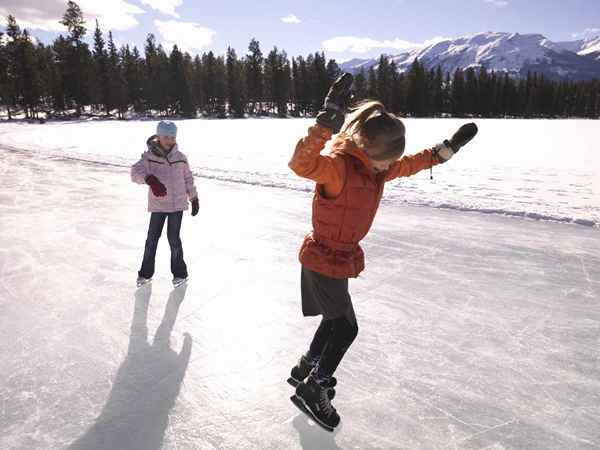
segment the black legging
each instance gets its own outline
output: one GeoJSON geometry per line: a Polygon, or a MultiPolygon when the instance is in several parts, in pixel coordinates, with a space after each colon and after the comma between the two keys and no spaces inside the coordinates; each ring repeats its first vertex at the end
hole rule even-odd
{"type": "Polygon", "coordinates": [[[327,378],[331,377],[337,368],[346,352],[358,334],[358,327],[355,315],[351,305],[348,312],[343,316],[333,319],[323,319],[320,324],[313,338],[309,351],[310,355],[314,358],[320,356],[319,360],[317,378],[327,378]]]}

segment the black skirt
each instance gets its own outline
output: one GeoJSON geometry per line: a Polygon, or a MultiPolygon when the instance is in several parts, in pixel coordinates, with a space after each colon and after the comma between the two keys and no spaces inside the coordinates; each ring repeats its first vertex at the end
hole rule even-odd
{"type": "Polygon", "coordinates": [[[301,277],[301,285],[302,311],[304,316],[311,316],[322,315],[326,319],[335,319],[345,315],[353,311],[351,299],[348,289],[348,278],[342,279],[332,278],[313,271],[302,266],[301,277]]]}

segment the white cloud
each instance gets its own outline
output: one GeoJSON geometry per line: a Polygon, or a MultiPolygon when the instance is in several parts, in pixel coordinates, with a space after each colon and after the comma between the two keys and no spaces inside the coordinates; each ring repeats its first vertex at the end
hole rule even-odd
{"type": "Polygon", "coordinates": [[[163,43],[167,50],[175,44],[183,51],[193,52],[195,50],[200,50],[211,45],[216,32],[210,28],[204,27],[196,23],[171,20],[166,21],[154,20],[154,24],[163,40],[163,43]]]}
{"type": "MultiPolygon", "coordinates": [[[[0,38],[0,45],[5,45],[9,42],[11,42],[14,40],[5,34],[3,34],[0,38]]],[[[34,45],[38,45],[39,41],[35,36],[29,35],[29,41],[34,45]]]]}
{"type": "Polygon", "coordinates": [[[505,0],[483,0],[487,3],[489,3],[497,7],[505,7],[509,5],[509,2],[505,0]]]}
{"type": "Polygon", "coordinates": [[[297,24],[301,23],[301,21],[297,16],[293,14],[288,14],[290,15],[281,18],[282,22],[287,23],[293,24],[297,24]]]}
{"type": "MultiPolygon", "coordinates": [[[[56,31],[66,31],[66,27],[59,23],[66,9],[66,2],[61,0],[2,0],[0,7],[0,19],[5,25],[7,16],[12,13],[20,27],[33,30],[56,31]]],[[[88,31],[93,29],[95,19],[98,19],[103,30],[123,30],[133,28],[139,24],[135,16],[146,12],[137,6],[130,3],[126,0],[78,0],[77,2],[83,13],[88,31]]]]}
{"type": "Polygon", "coordinates": [[[179,14],[175,12],[175,9],[183,4],[183,0],[140,0],[141,3],[161,12],[164,14],[179,18],[179,14]]]}
{"type": "Polygon", "coordinates": [[[339,36],[323,41],[322,46],[322,50],[329,52],[339,52],[366,53],[374,49],[410,50],[422,46],[422,43],[415,43],[399,39],[389,40],[377,40],[366,37],[344,36],[339,36]]]}

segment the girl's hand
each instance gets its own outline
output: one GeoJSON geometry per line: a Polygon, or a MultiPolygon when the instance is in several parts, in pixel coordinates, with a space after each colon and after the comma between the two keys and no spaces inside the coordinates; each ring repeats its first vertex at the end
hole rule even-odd
{"type": "Polygon", "coordinates": [[[474,138],[478,131],[478,129],[475,123],[467,123],[459,128],[454,134],[450,140],[444,140],[443,144],[439,144],[433,148],[434,155],[438,156],[442,162],[446,162],[465,145],[474,138]]]}
{"type": "Polygon", "coordinates": [[[167,195],[167,190],[163,183],[154,175],[148,175],[145,180],[150,187],[153,193],[157,197],[163,197],[167,195]]]}
{"type": "Polygon", "coordinates": [[[444,141],[444,144],[449,145],[455,153],[458,152],[461,147],[465,145],[474,138],[478,131],[478,129],[475,123],[467,123],[459,128],[454,134],[450,140],[444,141]]]}
{"type": "Polygon", "coordinates": [[[191,214],[192,216],[196,216],[199,210],[199,201],[197,197],[193,199],[192,198],[191,203],[192,207],[191,214]]]}
{"type": "Polygon", "coordinates": [[[352,97],[351,89],[353,82],[353,76],[348,73],[344,73],[331,86],[324,102],[323,109],[317,114],[317,123],[331,130],[334,134],[339,132],[345,120],[345,114],[352,97]]]}

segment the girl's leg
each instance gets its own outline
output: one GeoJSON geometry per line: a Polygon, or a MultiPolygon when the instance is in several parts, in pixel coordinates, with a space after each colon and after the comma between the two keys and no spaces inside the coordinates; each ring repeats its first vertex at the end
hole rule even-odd
{"type": "Polygon", "coordinates": [[[331,336],[333,324],[334,321],[323,318],[317,330],[316,331],[310,346],[308,354],[306,355],[314,364],[320,359],[322,352],[331,336]]]}
{"type": "Polygon", "coordinates": [[[165,213],[151,213],[143,260],[141,268],[138,273],[139,277],[152,278],[155,268],[155,258],[158,242],[161,235],[164,224],[167,214],[165,213]]]}
{"type": "Polygon", "coordinates": [[[171,270],[174,277],[179,278],[187,278],[188,274],[186,265],[183,258],[183,252],[182,243],[180,237],[180,233],[183,211],[173,213],[169,213],[167,232],[168,239],[171,250],[171,270]]]}
{"type": "Polygon", "coordinates": [[[358,334],[358,327],[352,304],[344,316],[331,320],[331,329],[330,336],[323,349],[321,355],[316,371],[316,377],[318,381],[328,381],[334,373],[346,352],[358,334]]]}

